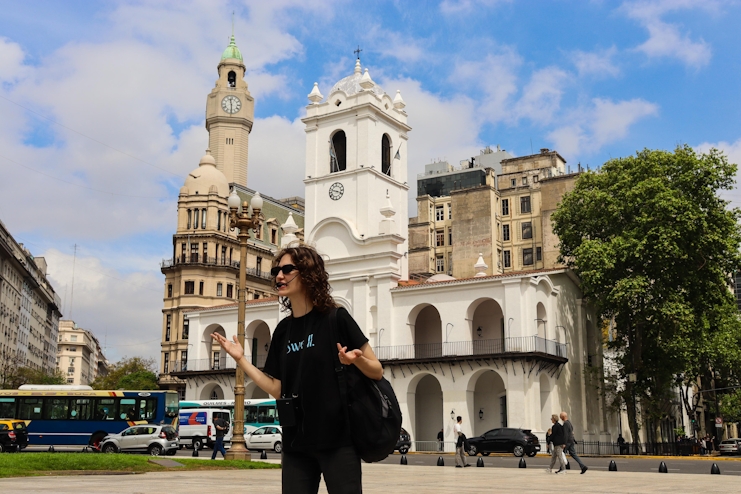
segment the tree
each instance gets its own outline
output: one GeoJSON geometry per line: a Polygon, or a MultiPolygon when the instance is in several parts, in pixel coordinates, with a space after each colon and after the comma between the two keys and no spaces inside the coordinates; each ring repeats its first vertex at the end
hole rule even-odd
{"type": "Polygon", "coordinates": [[[16,389],[25,384],[44,384],[48,385],[65,384],[66,382],[62,374],[57,370],[42,370],[24,366],[24,358],[13,352],[5,352],[0,355],[0,389],[16,389]]]}
{"type": "Polygon", "coordinates": [[[726,423],[741,422],[741,389],[737,389],[735,392],[724,395],[720,402],[720,412],[726,423]]]}
{"type": "Polygon", "coordinates": [[[120,390],[118,389],[131,390],[153,390],[158,389],[157,378],[153,359],[144,359],[140,357],[136,357],[128,358],[124,358],[112,366],[109,372],[106,376],[100,376],[90,385],[95,389],[120,390]]]}
{"type": "Polygon", "coordinates": [[[689,146],[679,146],[673,152],[644,150],[631,157],[610,160],[598,171],[583,174],[552,216],[554,231],[560,238],[560,259],[579,276],[584,296],[596,305],[603,318],[615,320],[615,336],[609,345],[615,352],[619,378],[627,384],[616,396],[620,400],[634,405],[629,411],[631,422],[636,413],[633,392],[641,400],[641,414],[653,420],[666,414],[678,379],[685,383],[708,382],[709,370],[731,377],[741,356],[741,325],[729,285],[729,277],[741,267],[739,248],[741,242],[740,209],[728,209],[728,202],[719,197],[718,191],[732,189],[736,168],[718,149],[698,156],[689,146]],[[626,379],[631,372],[638,374],[635,384],[626,379]]]}

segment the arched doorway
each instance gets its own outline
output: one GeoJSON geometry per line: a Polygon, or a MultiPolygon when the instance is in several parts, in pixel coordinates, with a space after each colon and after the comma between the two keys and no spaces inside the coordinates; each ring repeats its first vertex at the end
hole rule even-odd
{"type": "Polygon", "coordinates": [[[224,394],[223,390],[219,384],[215,383],[210,383],[202,388],[200,395],[200,400],[224,400],[224,394]]]}
{"type": "Polygon", "coordinates": [[[442,356],[442,331],[441,318],[437,309],[434,306],[430,305],[422,309],[417,316],[414,323],[414,340],[415,358],[425,358],[438,357],[442,356]]]}
{"type": "Polygon", "coordinates": [[[504,318],[501,306],[495,301],[491,299],[486,299],[479,302],[475,309],[471,318],[471,337],[473,344],[473,352],[478,355],[485,354],[494,354],[503,352],[504,337],[504,318]]]}
{"type": "Polygon", "coordinates": [[[252,364],[259,368],[264,367],[271,339],[269,328],[267,324],[263,321],[253,321],[248,327],[246,332],[249,336],[246,340],[247,349],[246,353],[252,364]]]}
{"type": "Polygon", "coordinates": [[[415,401],[415,415],[414,438],[416,442],[417,451],[437,451],[437,434],[443,426],[443,395],[439,381],[433,376],[428,374],[421,379],[416,386],[415,401]]]}
{"type": "Polygon", "coordinates": [[[226,333],[223,327],[217,324],[207,326],[202,335],[202,343],[205,348],[205,359],[201,359],[198,366],[198,370],[213,370],[226,369],[227,361],[226,362],[227,354],[215,340],[210,336],[213,332],[221,335],[226,338],[226,333]]]}
{"type": "Polygon", "coordinates": [[[346,136],[344,131],[339,130],[332,136],[330,148],[330,173],[342,171],[346,170],[346,136]]]}
{"type": "Polygon", "coordinates": [[[508,418],[506,388],[502,378],[495,370],[485,370],[474,376],[475,380],[474,389],[474,408],[472,411],[472,428],[475,435],[479,435],[491,429],[508,426],[508,418]]]}

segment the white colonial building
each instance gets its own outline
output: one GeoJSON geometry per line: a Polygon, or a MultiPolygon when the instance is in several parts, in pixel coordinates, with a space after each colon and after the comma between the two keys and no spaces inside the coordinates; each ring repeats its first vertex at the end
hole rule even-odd
{"type": "MultiPolygon", "coordinates": [[[[409,130],[404,103],[399,92],[392,97],[375,83],[357,60],[354,73],[338,82],[325,99],[315,85],[310,94],[306,118],[306,194],[305,239],[325,256],[336,301],[349,310],[369,338],[401,403],[404,426],[415,441],[434,441],[440,428],[444,429],[447,441],[452,441],[453,418],[461,414],[466,435],[478,435],[492,428],[504,426],[531,429],[542,438],[550,424],[549,416],[562,410],[569,411],[579,439],[610,440],[608,420],[597,385],[601,378],[601,336],[593,310],[582,301],[578,281],[569,270],[555,269],[494,275],[481,258],[475,265],[476,276],[468,279],[435,276],[425,283],[409,282],[407,263],[407,142],[409,130]]],[[[237,332],[237,305],[187,310],[191,335],[191,358],[213,360],[210,370],[187,372],[186,399],[233,398],[234,361],[213,345],[209,335],[216,330],[229,338],[237,332]]],[[[282,313],[276,298],[248,301],[246,315],[246,350],[258,366],[282,313]]],[[[252,383],[246,383],[246,399],[267,396],[252,383]]],[[[290,231],[282,240],[290,242],[290,231]]]]}

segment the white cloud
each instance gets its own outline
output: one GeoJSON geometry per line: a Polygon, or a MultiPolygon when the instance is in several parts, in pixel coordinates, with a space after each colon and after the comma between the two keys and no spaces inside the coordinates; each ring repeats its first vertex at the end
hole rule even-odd
{"type": "Polygon", "coordinates": [[[711,0],[700,1],[690,0],[655,0],[653,1],[639,1],[626,3],[621,6],[621,10],[644,26],[649,31],[649,38],[635,49],[652,58],[676,58],[688,66],[698,69],[708,64],[712,56],[712,51],[710,45],[702,39],[692,40],[688,33],[680,32],[680,26],[663,21],[662,16],[670,12],[680,10],[696,10],[717,11],[722,3],[711,0]]]}
{"type": "Polygon", "coordinates": [[[4,37],[0,37],[0,83],[12,83],[23,77],[26,70],[23,64],[25,55],[20,45],[11,41],[4,37]]]}
{"type": "Polygon", "coordinates": [[[569,77],[566,72],[556,67],[548,67],[536,71],[532,74],[530,80],[523,89],[522,95],[517,103],[513,105],[513,119],[527,118],[540,125],[549,124],[560,107],[560,103],[563,92],[563,88],[569,77]]]}
{"type": "Polygon", "coordinates": [[[658,113],[658,105],[640,99],[636,99],[614,102],[608,99],[594,98],[590,105],[573,110],[564,120],[564,124],[551,131],[547,136],[562,155],[573,156],[582,153],[592,153],[597,151],[605,145],[623,139],[628,133],[631,126],[643,118],[654,115],[658,113]]]}
{"type": "Polygon", "coordinates": [[[579,50],[575,51],[570,55],[580,77],[591,76],[598,78],[615,77],[620,74],[620,70],[614,63],[612,59],[617,53],[617,48],[613,45],[610,49],[587,52],[579,50]]]}
{"type": "Polygon", "coordinates": [[[406,63],[419,61],[426,58],[430,55],[424,44],[424,40],[401,33],[385,29],[379,25],[373,25],[364,36],[367,43],[372,43],[376,51],[380,52],[383,56],[394,58],[406,63]]]}
{"type": "Polygon", "coordinates": [[[469,12],[483,8],[490,8],[500,3],[508,2],[510,0],[443,0],[440,5],[440,10],[445,14],[470,13],[469,12]]]}
{"type": "Polygon", "coordinates": [[[265,194],[278,199],[293,196],[304,196],[304,185],[302,180],[305,174],[305,139],[304,124],[298,119],[291,121],[281,116],[273,116],[263,119],[256,119],[250,137],[250,146],[248,176],[248,186],[265,194]]]}

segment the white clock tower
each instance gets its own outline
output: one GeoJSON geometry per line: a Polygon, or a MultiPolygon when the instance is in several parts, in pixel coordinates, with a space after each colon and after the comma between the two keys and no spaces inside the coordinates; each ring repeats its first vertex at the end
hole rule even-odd
{"type": "Polygon", "coordinates": [[[307,115],[303,120],[307,137],[305,190],[306,198],[305,227],[307,242],[314,245],[325,257],[335,299],[348,308],[367,336],[374,336],[380,328],[390,328],[390,291],[400,279],[407,279],[407,196],[409,187],[407,173],[407,134],[411,129],[407,124],[405,105],[399,92],[392,98],[371,79],[367,69],[363,72],[358,58],[353,74],[338,81],[325,101],[316,84],[308,97],[307,115]]]}
{"type": "Polygon", "coordinates": [[[247,186],[247,181],[249,136],[254,120],[254,100],[250,94],[245,79],[245,68],[242,55],[235,43],[233,34],[230,43],[224,52],[218,65],[219,78],[207,98],[206,113],[206,128],[209,133],[209,147],[216,161],[216,168],[226,176],[228,182],[247,186]]]}

